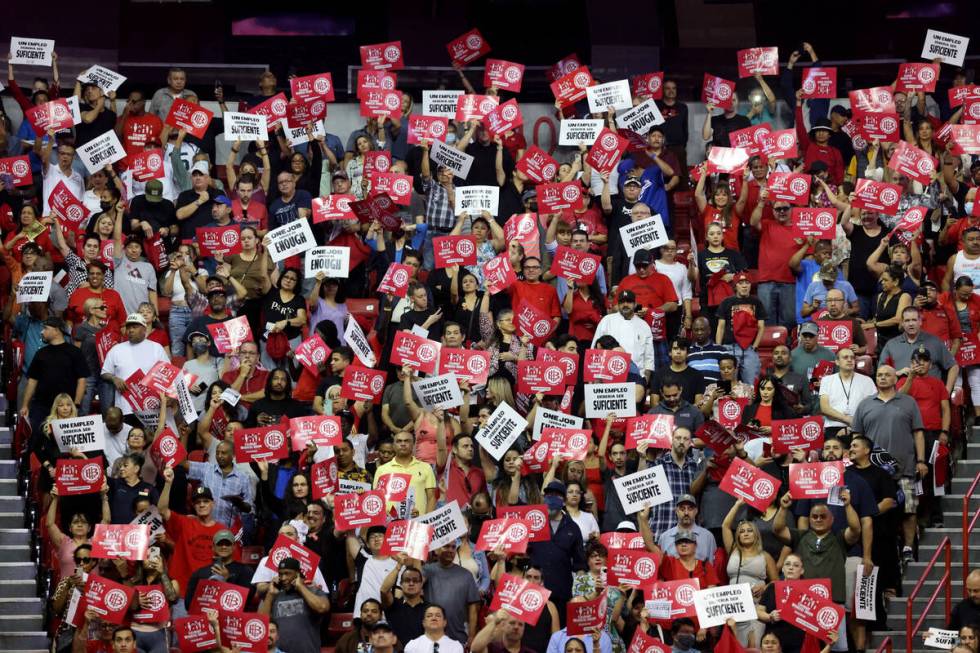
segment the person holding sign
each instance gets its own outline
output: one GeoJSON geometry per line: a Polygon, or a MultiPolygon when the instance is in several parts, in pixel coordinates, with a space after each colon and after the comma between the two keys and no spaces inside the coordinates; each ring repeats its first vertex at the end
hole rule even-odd
{"type": "MultiPolygon", "coordinates": [[[[83,177],[73,166],[76,154],[76,149],[74,145],[69,143],[57,143],[54,130],[49,130],[42,149],[42,139],[37,139],[34,143],[34,152],[39,156],[42,165],[43,181],[42,197],[43,201],[43,215],[51,215],[50,197],[55,188],[59,183],[63,183],[75,198],[82,198],[85,192],[85,185],[83,177]],[[52,151],[57,144],[57,156],[56,163],[51,161],[52,151]]],[[[47,250],[51,251],[51,245],[47,230],[38,230],[42,233],[42,237],[47,243],[47,250]]],[[[28,205],[36,214],[36,210],[32,205],[28,205]]],[[[23,214],[20,222],[23,226],[23,214]]]]}
{"type": "Polygon", "coordinates": [[[106,356],[102,369],[102,379],[113,384],[116,389],[115,405],[126,415],[134,413],[133,407],[124,396],[128,389],[127,381],[137,370],[147,373],[158,362],[169,362],[169,358],[163,348],[157,343],[146,338],[147,325],[142,315],[138,313],[132,313],[126,319],[125,328],[128,340],[115,345],[106,356]]]}
{"type": "MultiPolygon", "coordinates": [[[[90,547],[90,537],[94,528],[85,512],[79,511],[71,515],[69,521],[69,533],[63,532],[59,526],[57,518],[59,509],[60,499],[57,487],[52,487],[51,492],[51,500],[46,514],[45,523],[48,530],[50,540],[57,563],[55,582],[72,578],[74,572],[78,571],[79,563],[76,559],[80,554],[81,547],[90,547]]],[[[108,489],[108,485],[104,483],[101,490],[102,498],[102,523],[110,523],[111,513],[106,496],[108,489]]]]}
{"type": "MultiPolygon", "coordinates": [[[[778,579],[775,560],[763,549],[762,537],[756,524],[747,520],[741,520],[735,527],[735,517],[745,506],[744,500],[739,498],[726,516],[722,525],[722,533],[725,550],[729,552],[726,570],[730,586],[748,582],[751,586],[753,597],[758,601],[768,583],[778,579]]],[[[763,625],[758,620],[738,623],[734,631],[741,645],[751,647],[755,642],[759,641],[763,631],[763,625]]]]}
{"type": "Polygon", "coordinates": [[[258,608],[259,614],[267,615],[278,624],[282,650],[292,653],[318,653],[320,649],[320,620],[330,609],[330,597],[318,588],[307,585],[302,576],[299,561],[291,557],[285,557],[278,565],[278,578],[271,583],[268,591],[258,608]]]}

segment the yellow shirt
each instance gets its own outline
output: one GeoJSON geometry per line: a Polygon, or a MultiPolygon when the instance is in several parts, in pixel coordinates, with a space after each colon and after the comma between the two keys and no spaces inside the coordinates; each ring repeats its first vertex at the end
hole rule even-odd
{"type": "MultiPolygon", "coordinates": [[[[394,473],[410,474],[412,478],[411,483],[411,488],[414,494],[415,506],[420,516],[434,509],[435,505],[428,505],[426,490],[436,490],[436,481],[431,465],[413,457],[411,462],[407,465],[400,464],[396,458],[377,468],[374,476],[373,487],[377,488],[379,479],[383,476],[394,473]]],[[[389,502],[388,511],[393,506],[397,505],[396,502],[389,502]]]]}

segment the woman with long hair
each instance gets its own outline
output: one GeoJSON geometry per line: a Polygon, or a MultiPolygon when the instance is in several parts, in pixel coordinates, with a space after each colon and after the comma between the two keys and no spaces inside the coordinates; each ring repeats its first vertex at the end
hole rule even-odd
{"type": "MultiPolygon", "coordinates": [[[[752,589],[753,597],[757,600],[761,597],[767,583],[778,579],[775,561],[764,549],[761,535],[757,526],[751,521],[742,519],[736,525],[735,517],[745,504],[741,497],[734,504],[726,516],[722,526],[723,543],[728,556],[726,571],[731,585],[749,583],[752,589]]],[[[734,632],[742,645],[751,648],[756,646],[764,629],[761,621],[740,622],[734,632]]]]}
{"type": "Polygon", "coordinates": [[[778,378],[771,374],[767,374],[758,381],[755,400],[744,409],[741,418],[743,424],[755,423],[758,429],[767,434],[771,433],[772,420],[794,419],[797,415],[783,393],[784,387],[778,378]]]}
{"type": "Polygon", "coordinates": [[[700,314],[709,318],[714,329],[716,323],[715,314],[721,299],[709,294],[709,285],[713,276],[717,273],[723,273],[722,281],[729,287],[736,273],[743,271],[748,267],[744,257],[737,249],[728,248],[724,241],[724,227],[718,223],[710,223],[707,227],[705,240],[706,245],[697,255],[698,265],[695,276],[695,281],[700,281],[700,314]]]}
{"type": "Polygon", "coordinates": [[[140,313],[148,326],[146,338],[151,341],[156,342],[163,347],[168,356],[172,356],[170,346],[171,342],[167,330],[160,321],[156,307],[151,302],[142,302],[136,312],[140,313]]]}
{"type": "Polygon", "coordinates": [[[606,313],[604,298],[600,290],[597,279],[593,279],[592,284],[580,284],[574,281],[568,281],[568,291],[563,299],[562,308],[568,316],[570,334],[579,340],[590,340],[595,334],[595,330],[599,322],[606,313]]]}
{"type": "MultiPolygon", "coordinates": [[[[727,177],[719,177],[715,183],[709,200],[706,194],[706,186],[708,178],[707,163],[702,163],[700,169],[701,174],[695,189],[695,200],[705,228],[714,223],[719,223],[722,227],[724,234],[723,240],[725,247],[736,251],[740,251],[738,240],[740,217],[736,211],[735,200],[728,183],[727,177]]],[[[743,184],[743,192],[747,192],[748,184],[743,184]]]]}
{"type": "MultiPolygon", "coordinates": [[[[980,330],[980,296],[973,291],[975,287],[973,281],[969,276],[964,275],[956,278],[952,290],[941,294],[938,301],[941,306],[953,309],[964,337],[976,338],[980,330]]],[[[963,368],[963,374],[970,389],[975,421],[980,423],[980,396],[980,365],[970,365],[963,368]]],[[[952,274],[951,269],[948,274],[952,274]]]]}
{"type": "Polygon", "coordinates": [[[218,274],[229,279],[243,303],[240,314],[246,315],[254,338],[264,332],[261,316],[263,299],[272,287],[272,275],[275,268],[267,252],[259,249],[258,231],[252,227],[243,227],[240,231],[241,252],[224,258],[223,266],[219,266],[218,274]]]}
{"type": "Polygon", "coordinates": [[[495,507],[500,508],[515,505],[533,505],[542,503],[543,499],[539,484],[533,479],[526,476],[522,476],[521,471],[523,461],[521,453],[517,448],[511,447],[504,455],[499,464],[494,464],[490,456],[481,456],[484,472],[492,491],[491,496],[495,507]]]}
{"type": "Polygon", "coordinates": [[[480,307],[484,298],[488,293],[484,290],[480,290],[481,284],[480,278],[468,268],[461,268],[457,266],[453,266],[447,270],[450,277],[450,296],[452,304],[452,310],[449,319],[460,324],[465,343],[474,343],[480,341],[480,307]]]}
{"type": "MultiPolygon", "coordinates": [[[[771,583],[763,591],[762,596],[758,599],[756,608],[758,619],[766,625],[767,635],[761,643],[765,644],[768,634],[775,634],[777,639],[781,644],[783,653],[800,653],[804,639],[804,632],[783,620],[778,607],[786,597],[777,597],[775,584],[771,583]]],[[[783,580],[793,581],[803,579],[805,570],[802,559],[797,553],[789,553],[784,559],[781,570],[783,580]]]]}
{"type": "Polygon", "coordinates": [[[53,258],[56,253],[50,234],[50,230],[45,221],[46,219],[50,224],[51,218],[41,219],[35,206],[31,204],[24,204],[21,208],[19,214],[19,224],[17,230],[4,241],[4,249],[17,260],[21,260],[23,247],[29,242],[34,243],[46,254],[53,258]]]}
{"type": "Polygon", "coordinates": [[[315,282],[307,298],[310,309],[309,327],[312,329],[323,320],[328,320],[335,324],[337,330],[339,345],[346,345],[345,332],[345,320],[349,314],[346,302],[346,292],[340,279],[326,277],[325,273],[320,272],[316,276],[315,282]]]}
{"type": "Polygon", "coordinates": [[[248,175],[252,178],[259,181],[251,196],[251,200],[266,206],[271,179],[271,167],[266,146],[264,141],[260,140],[255,143],[262,162],[262,172],[260,176],[252,155],[247,155],[238,166],[237,174],[235,168],[235,163],[241,143],[237,140],[229,150],[229,154],[226,164],[226,169],[228,188],[235,188],[239,179],[248,175]]]}
{"type": "MultiPolygon", "coordinates": [[[[71,576],[77,566],[74,560],[75,550],[79,545],[89,543],[89,539],[94,531],[94,525],[90,523],[88,515],[83,511],[73,512],[68,521],[68,534],[63,531],[58,522],[58,515],[60,500],[57,488],[53,487],[50,493],[51,497],[45,520],[49,537],[57,563],[53,582],[57,583],[62,579],[71,576]]],[[[102,524],[109,524],[111,517],[108,501],[103,499],[101,503],[102,509],[102,524]]],[[[100,490],[101,498],[105,499],[109,486],[104,482],[100,490]]]]}
{"type": "Polygon", "coordinates": [[[583,510],[583,503],[585,499],[585,489],[581,481],[569,481],[565,486],[565,510],[579,528],[582,533],[583,542],[587,542],[591,539],[597,539],[600,533],[599,526],[594,515],[589,510],[583,510]]]}
{"type": "Polygon", "coordinates": [[[371,139],[367,136],[362,134],[355,139],[354,148],[354,154],[346,164],[345,171],[350,182],[351,186],[351,192],[359,200],[363,200],[367,194],[367,184],[368,180],[363,176],[364,169],[365,155],[372,150],[372,144],[371,139]]]}
{"type": "Polygon", "coordinates": [[[879,277],[881,292],[877,295],[874,305],[873,319],[865,323],[876,328],[877,340],[877,348],[876,355],[879,355],[887,342],[901,333],[901,319],[902,311],[911,304],[911,299],[908,293],[902,291],[902,285],[905,275],[900,266],[889,266],[879,277]]]}
{"type": "Polygon", "coordinates": [[[262,331],[259,339],[261,346],[261,363],[267,369],[284,368],[288,353],[297,349],[302,341],[302,328],[307,322],[307,304],[301,290],[302,282],[300,269],[288,266],[279,276],[273,288],[268,291],[263,299],[262,310],[264,324],[273,326],[262,331]],[[269,345],[284,337],[288,342],[288,347],[282,352],[269,352],[269,345]]]}
{"type": "Polygon", "coordinates": [[[514,322],[515,314],[514,310],[509,308],[499,310],[494,318],[489,311],[490,293],[486,292],[481,302],[480,315],[481,348],[490,353],[489,375],[494,375],[503,368],[513,380],[517,378],[517,361],[524,359],[533,361],[535,354],[535,348],[528,336],[518,336],[514,322]]]}

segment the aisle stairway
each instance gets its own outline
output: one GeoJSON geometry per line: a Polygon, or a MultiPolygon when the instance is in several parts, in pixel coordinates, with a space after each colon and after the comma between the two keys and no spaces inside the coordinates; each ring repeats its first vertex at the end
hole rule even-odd
{"type": "MultiPolygon", "coordinates": [[[[922,578],[930,560],[945,537],[949,537],[951,542],[951,584],[952,606],[956,605],[964,596],[962,517],[963,499],[965,494],[980,470],[980,426],[973,429],[972,444],[968,444],[963,459],[959,460],[954,469],[950,493],[942,499],[944,522],[944,528],[929,528],[920,538],[918,561],[910,564],[903,580],[902,596],[892,600],[888,615],[888,630],[876,632],[868,645],[868,652],[874,651],[886,637],[891,636],[895,651],[906,651],[906,611],[908,602],[905,597],[913,591],[917,582],[922,578]]],[[[945,573],[944,558],[940,553],[939,562],[928,573],[925,583],[913,601],[913,624],[922,615],[937,584],[945,573]]],[[[943,628],[947,625],[944,614],[945,592],[941,591],[923,623],[922,630],[931,627],[943,628]]],[[[971,535],[970,567],[980,568],[980,526],[971,535]]],[[[980,508],[980,488],[971,499],[968,514],[970,519],[980,508]]],[[[936,652],[923,646],[921,638],[913,637],[913,650],[917,653],[936,652]]]]}

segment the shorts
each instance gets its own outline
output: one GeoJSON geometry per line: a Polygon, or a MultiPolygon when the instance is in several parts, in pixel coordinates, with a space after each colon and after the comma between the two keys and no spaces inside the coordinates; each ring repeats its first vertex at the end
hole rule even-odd
{"type": "Polygon", "coordinates": [[[903,492],[905,499],[905,503],[904,510],[905,514],[916,514],[917,512],[919,501],[916,491],[916,483],[914,478],[902,476],[898,480],[899,489],[903,492]]]}
{"type": "Polygon", "coordinates": [[[845,607],[848,613],[852,612],[856,585],[856,578],[858,567],[862,562],[862,558],[858,556],[847,556],[845,563],[845,586],[846,590],[845,603],[845,607]]]}

